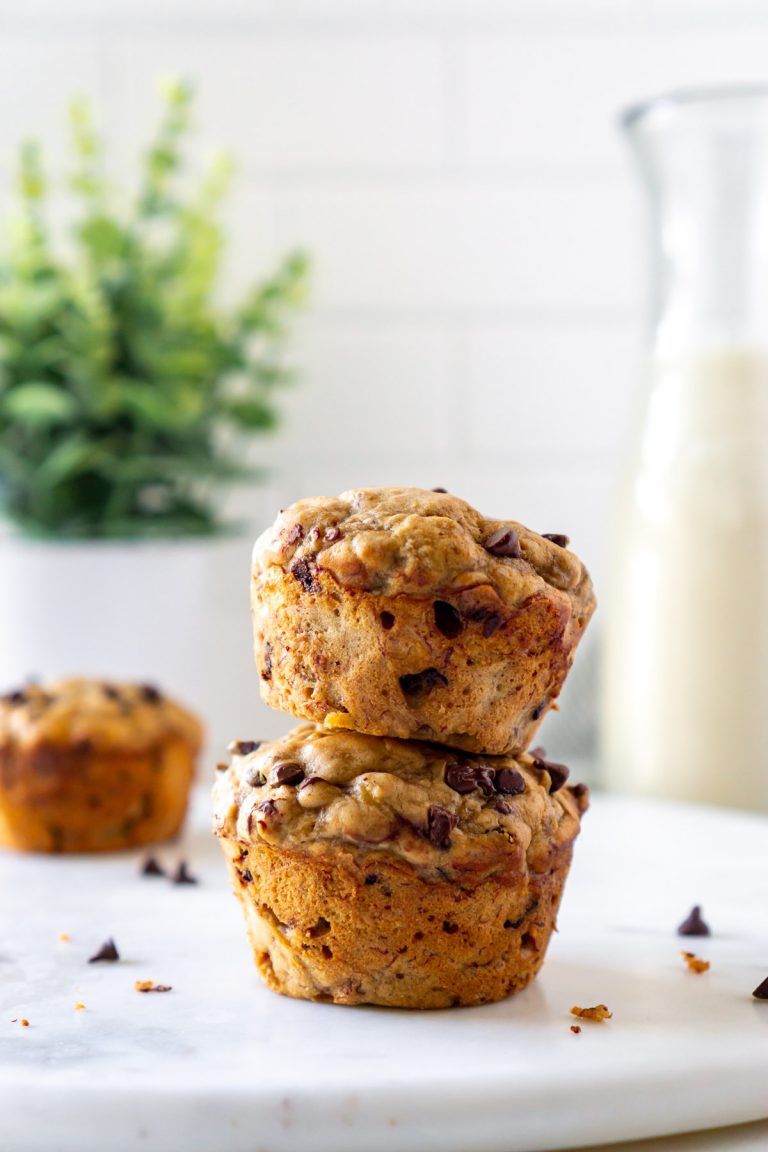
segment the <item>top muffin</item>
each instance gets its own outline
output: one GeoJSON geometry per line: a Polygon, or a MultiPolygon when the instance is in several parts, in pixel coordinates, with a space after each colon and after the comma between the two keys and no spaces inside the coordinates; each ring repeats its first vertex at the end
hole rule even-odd
{"type": "Polygon", "coordinates": [[[254,548],[252,598],[256,657],[265,703],[304,718],[373,735],[426,739],[492,755],[524,749],[560,690],[578,642],[596,605],[587,570],[567,547],[567,537],[538,535],[516,522],[485,518],[464,501],[445,493],[407,488],[353,490],[339,497],[304,500],[281,512],[275,524],[260,537],[254,548]]]}

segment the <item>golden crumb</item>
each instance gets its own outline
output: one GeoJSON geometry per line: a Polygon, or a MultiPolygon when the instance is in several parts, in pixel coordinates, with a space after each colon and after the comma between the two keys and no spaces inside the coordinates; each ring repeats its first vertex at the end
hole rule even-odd
{"type": "Polygon", "coordinates": [[[75,1005],[75,1011],[83,1011],[87,1008],[86,1007],[82,1002],[76,1002],[75,1005]]]}
{"type": "Polygon", "coordinates": [[[571,1014],[579,1018],[599,1022],[612,1018],[613,1014],[604,1004],[599,1004],[595,1006],[583,1008],[574,1005],[570,1010],[571,1014]]]}
{"type": "Polygon", "coordinates": [[[151,980],[140,980],[135,982],[134,986],[136,991],[144,993],[153,992],[167,992],[172,990],[171,986],[161,984],[157,984],[151,980]]]}
{"type": "Polygon", "coordinates": [[[702,959],[698,957],[693,953],[686,951],[682,951],[681,955],[687,964],[689,971],[700,974],[709,970],[710,966],[710,962],[702,959]]]}
{"type": "Polygon", "coordinates": [[[578,1025],[571,1025],[570,1027],[570,1031],[575,1034],[579,1034],[582,1030],[580,1026],[578,1025]]]}
{"type": "Polygon", "coordinates": [[[21,1018],[20,1023],[21,1027],[29,1027],[30,1023],[28,1019],[26,1018],[21,1018]]]}
{"type": "Polygon", "coordinates": [[[71,938],[69,933],[65,932],[60,932],[57,939],[61,942],[69,942],[71,938]]]}

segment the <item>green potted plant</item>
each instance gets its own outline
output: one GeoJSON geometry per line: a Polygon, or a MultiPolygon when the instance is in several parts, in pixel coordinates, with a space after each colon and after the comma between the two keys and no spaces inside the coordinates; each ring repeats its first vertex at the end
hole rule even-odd
{"type": "Polygon", "coordinates": [[[145,156],[136,194],[121,200],[104,177],[104,149],[87,102],[76,101],[70,113],[74,160],[71,190],[76,210],[69,246],[62,252],[52,240],[47,223],[48,194],[40,150],[32,143],[21,146],[16,210],[0,258],[0,513],[6,524],[0,563],[0,682],[11,684],[29,673],[52,675],[63,673],[156,676],[182,692],[195,676],[201,703],[204,690],[202,667],[210,655],[200,630],[216,621],[216,566],[244,542],[223,512],[222,486],[257,476],[251,446],[254,435],[272,429],[276,420],[275,391],[289,379],[284,357],[287,322],[305,291],[307,261],[299,252],[288,256],[268,279],[252,288],[235,307],[223,308],[216,297],[225,239],[218,212],[230,180],[231,163],[217,157],[192,187],[187,178],[183,150],[189,127],[192,93],[187,83],[166,83],[162,118],[145,156]]]}

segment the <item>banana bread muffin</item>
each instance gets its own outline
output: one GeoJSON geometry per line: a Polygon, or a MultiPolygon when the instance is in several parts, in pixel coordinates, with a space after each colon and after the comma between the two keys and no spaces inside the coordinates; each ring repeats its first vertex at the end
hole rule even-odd
{"type": "Polygon", "coordinates": [[[374,737],[302,724],[281,740],[260,746],[252,741],[237,742],[214,787],[214,832],[220,837],[259,970],[269,987],[292,997],[346,1004],[367,1003],[408,1008],[437,1008],[497,1001],[524,987],[540,969],[552,930],[582,813],[588,805],[585,787],[566,787],[567,769],[544,760],[541,753],[495,758],[467,755],[429,744],[374,737]]]}
{"type": "Polygon", "coordinates": [[[72,678],[43,686],[31,685],[0,697],[0,846],[38,852],[88,852],[123,848],[168,838],[177,831],[183,820],[203,729],[196,717],[149,685],[123,685],[72,678]]]}
{"type": "Polygon", "coordinates": [[[596,606],[590,578],[563,535],[542,536],[514,522],[486,519],[462,500],[445,493],[406,488],[351,490],[340,497],[302,500],[284,511],[256,543],[253,556],[252,599],[256,663],[260,673],[262,697],[269,706],[332,727],[372,734],[435,741],[472,751],[500,754],[526,748],[558,695],[583,632],[596,606]]]}

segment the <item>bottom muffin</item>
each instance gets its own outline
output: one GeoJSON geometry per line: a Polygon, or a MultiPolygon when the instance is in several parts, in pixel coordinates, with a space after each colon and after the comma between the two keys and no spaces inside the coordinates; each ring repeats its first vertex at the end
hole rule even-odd
{"type": "Polygon", "coordinates": [[[137,846],[169,838],[178,831],[186,811],[202,730],[197,718],[150,685],[123,685],[79,679],[29,686],[0,697],[0,847],[37,852],[97,852],[137,846]]]}
{"type": "Polygon", "coordinates": [[[214,787],[214,831],[221,839],[259,970],[269,987],[288,996],[350,1005],[364,1003],[406,1008],[439,1008],[497,1001],[524,987],[540,969],[555,922],[580,817],[587,806],[586,789],[565,785],[567,771],[535,754],[491,758],[455,752],[432,745],[322,729],[303,723],[282,740],[262,745],[242,741],[232,746],[233,757],[214,787]]]}

